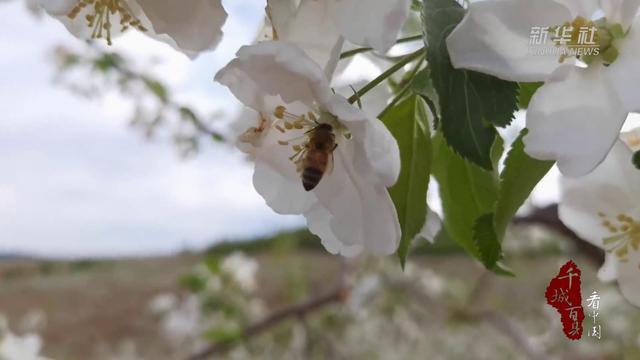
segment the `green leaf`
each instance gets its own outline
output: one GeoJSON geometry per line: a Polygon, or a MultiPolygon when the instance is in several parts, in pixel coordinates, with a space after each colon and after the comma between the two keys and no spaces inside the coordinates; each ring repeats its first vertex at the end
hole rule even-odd
{"type": "Polygon", "coordinates": [[[532,83],[520,83],[519,85],[520,89],[519,94],[519,109],[527,109],[532,98],[535,93],[544,83],[542,82],[536,82],[532,83]]]}
{"type": "Polygon", "coordinates": [[[166,104],[169,100],[168,91],[164,85],[158,81],[148,77],[141,77],[142,80],[146,86],[161,102],[166,104]]]}
{"type": "Polygon", "coordinates": [[[476,246],[477,246],[480,259],[487,269],[493,269],[502,257],[501,243],[496,235],[494,224],[493,213],[488,213],[477,218],[473,228],[473,238],[476,246]]]}
{"type": "Polygon", "coordinates": [[[505,126],[510,123],[517,108],[517,99],[518,87],[517,83],[501,80],[488,75],[472,71],[453,68],[449,56],[445,39],[465,15],[465,10],[454,0],[425,0],[422,15],[425,28],[425,42],[428,48],[427,57],[431,70],[430,74],[439,97],[441,126],[446,142],[461,156],[486,169],[493,169],[490,154],[492,145],[496,136],[495,126],[505,126]]]}
{"type": "Polygon", "coordinates": [[[632,160],[632,162],[637,169],[640,169],[640,151],[636,151],[633,155],[632,160]]]}
{"type": "Polygon", "coordinates": [[[500,188],[496,205],[494,219],[496,232],[500,241],[502,240],[508,224],[516,212],[528,197],[539,181],[543,178],[553,165],[554,161],[543,161],[532,158],[525,153],[524,148],[523,138],[527,133],[527,129],[524,129],[513,144],[505,161],[505,166],[500,176],[500,188]]]}
{"type": "Polygon", "coordinates": [[[197,293],[202,291],[206,288],[207,280],[203,277],[193,274],[189,274],[184,276],[180,279],[180,283],[182,287],[190,291],[190,292],[197,293]]]}
{"type": "Polygon", "coordinates": [[[438,100],[438,96],[434,88],[431,80],[429,67],[426,67],[417,73],[412,81],[412,89],[413,93],[420,95],[427,105],[433,118],[433,129],[437,130],[439,126],[439,120],[438,115],[440,111],[437,106],[438,100]]]}
{"type": "Polygon", "coordinates": [[[402,232],[402,237],[398,251],[398,255],[403,267],[413,238],[419,233],[425,222],[427,210],[426,200],[432,159],[431,141],[426,108],[421,98],[413,95],[389,110],[385,115],[382,120],[398,142],[401,159],[401,170],[398,182],[388,190],[397,210],[402,232]]]}
{"type": "Polygon", "coordinates": [[[223,328],[214,328],[206,331],[203,335],[204,339],[208,340],[212,342],[221,343],[232,343],[237,341],[242,337],[242,333],[239,329],[231,328],[227,329],[223,328]]]}
{"type": "Polygon", "coordinates": [[[498,187],[498,178],[494,172],[487,171],[474,164],[466,161],[448,147],[440,133],[433,140],[433,173],[438,181],[444,216],[444,226],[448,234],[469,253],[480,260],[481,256],[474,238],[474,227],[478,218],[493,211],[497,197],[498,187]]]}

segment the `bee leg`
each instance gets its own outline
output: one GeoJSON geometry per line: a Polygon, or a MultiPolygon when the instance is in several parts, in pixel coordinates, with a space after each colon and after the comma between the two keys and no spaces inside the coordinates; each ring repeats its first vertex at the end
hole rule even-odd
{"type": "Polygon", "coordinates": [[[331,160],[329,164],[327,173],[330,174],[333,172],[334,164],[335,161],[334,156],[334,151],[338,146],[338,144],[334,144],[334,146],[332,150],[331,151],[331,160]]]}

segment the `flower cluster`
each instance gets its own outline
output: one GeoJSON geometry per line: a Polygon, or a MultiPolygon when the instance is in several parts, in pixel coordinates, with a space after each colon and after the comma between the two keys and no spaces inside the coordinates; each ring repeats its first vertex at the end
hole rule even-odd
{"type": "MultiPolygon", "coordinates": [[[[636,15],[640,2],[629,0],[491,0],[471,3],[468,14],[446,40],[453,66],[483,72],[507,80],[522,82],[545,82],[535,94],[528,107],[526,122],[529,133],[525,139],[526,151],[537,159],[556,160],[564,175],[577,176],[588,174],[603,160],[614,143],[629,112],[638,111],[640,102],[637,89],[640,73],[635,64],[640,47],[636,15]],[[569,29],[574,33],[586,23],[598,29],[593,41],[600,55],[595,57],[540,56],[530,51],[531,28],[569,29]]],[[[571,47],[578,37],[571,33],[568,42],[556,42],[556,46],[571,47]]]]}
{"type": "Polygon", "coordinates": [[[640,216],[638,204],[640,193],[640,173],[632,165],[633,150],[638,150],[639,132],[623,134],[619,140],[621,129],[629,113],[639,111],[638,83],[640,72],[635,62],[640,54],[640,20],[637,16],[640,0],[489,0],[471,3],[467,15],[446,40],[453,66],[483,72],[507,80],[522,82],[544,82],[531,99],[526,117],[529,134],[524,139],[527,153],[536,158],[554,160],[565,177],[562,181],[563,197],[559,207],[561,220],[584,239],[607,251],[606,262],[599,274],[602,280],[618,279],[622,292],[629,301],[640,307],[640,216]],[[531,52],[530,29],[568,30],[566,40],[561,42],[557,37],[550,37],[554,46],[569,48],[578,46],[579,28],[594,28],[592,46],[597,49],[591,56],[543,56],[531,52]]]}

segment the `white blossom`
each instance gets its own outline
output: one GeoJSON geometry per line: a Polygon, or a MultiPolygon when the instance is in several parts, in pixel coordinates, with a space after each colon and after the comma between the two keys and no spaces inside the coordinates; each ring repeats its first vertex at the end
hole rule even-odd
{"type": "Polygon", "coordinates": [[[400,237],[400,229],[395,208],[386,189],[396,182],[400,169],[399,146],[382,122],[347,102],[344,97],[334,93],[329,85],[330,81],[321,68],[301,50],[290,43],[275,41],[242,47],[235,58],[216,75],[216,80],[229,88],[242,103],[260,114],[258,122],[241,136],[241,140],[253,146],[255,161],[254,186],[272,209],[281,214],[304,214],[311,231],[320,236],[323,244],[329,252],[353,256],[365,251],[380,254],[390,254],[396,250],[400,237]],[[306,192],[300,176],[310,136],[321,123],[330,126],[336,146],[331,153],[331,163],[316,186],[306,192]]]}
{"type": "Polygon", "coordinates": [[[632,164],[633,151],[640,149],[640,128],[632,132],[623,134],[621,139],[617,141],[604,161],[591,173],[581,178],[562,178],[562,198],[559,208],[560,219],[583,239],[607,251],[605,263],[598,274],[599,278],[604,281],[617,280],[624,297],[636,306],[640,306],[640,172],[632,164]]]}
{"type": "Polygon", "coordinates": [[[335,67],[343,44],[343,38],[354,44],[360,46],[370,47],[382,53],[387,51],[393,46],[400,31],[408,16],[410,0],[268,0],[268,12],[270,16],[274,33],[278,40],[290,42],[301,48],[330,74],[335,67]]]}
{"type": "Polygon", "coordinates": [[[41,6],[52,16],[60,20],[73,35],[82,39],[103,38],[111,44],[112,38],[129,29],[135,29],[164,42],[181,51],[192,58],[204,51],[215,48],[223,36],[221,28],[226,19],[227,15],[221,4],[221,0],[184,0],[180,1],[164,0],[38,0],[41,6]]]}
{"type": "Polygon", "coordinates": [[[0,315],[0,360],[48,360],[39,355],[42,347],[42,340],[38,334],[31,333],[20,336],[14,334],[9,330],[7,321],[4,317],[0,315]]]}
{"type": "Polygon", "coordinates": [[[447,46],[454,66],[483,72],[508,80],[522,82],[546,82],[531,99],[526,120],[529,133],[524,139],[526,151],[536,159],[555,160],[564,175],[581,176],[594,169],[604,158],[614,143],[629,112],[640,110],[640,72],[636,64],[640,49],[640,25],[636,16],[640,0],[488,0],[471,3],[467,15],[448,37],[447,46]],[[593,43],[589,56],[569,56],[557,53],[537,55],[534,39],[544,41],[543,46],[560,51],[581,48],[586,52],[588,43],[593,43]],[[594,30],[595,37],[589,38],[579,33],[594,30]]]}
{"type": "Polygon", "coordinates": [[[256,278],[259,265],[256,260],[247,256],[240,252],[235,252],[224,258],[221,264],[221,270],[230,275],[237,284],[245,291],[254,291],[256,288],[256,278]]]}

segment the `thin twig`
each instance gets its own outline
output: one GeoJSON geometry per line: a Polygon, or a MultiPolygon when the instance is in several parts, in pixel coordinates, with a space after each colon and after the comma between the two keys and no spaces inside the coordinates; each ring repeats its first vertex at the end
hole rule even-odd
{"type": "MultiPolygon", "coordinates": [[[[334,303],[343,303],[348,296],[349,289],[343,287],[339,287],[333,291],[317,298],[312,299],[302,303],[291,306],[275,312],[261,321],[249,326],[243,331],[238,340],[248,339],[261,333],[287,320],[294,318],[303,318],[310,314],[334,303]]],[[[235,342],[222,342],[212,344],[200,352],[191,356],[188,360],[201,360],[209,358],[214,355],[227,351],[235,342]]]]}
{"type": "MultiPolygon", "coordinates": [[[[345,59],[356,55],[357,54],[365,52],[371,51],[374,49],[370,47],[361,47],[363,48],[358,48],[346,51],[341,54],[340,55],[340,59],[345,59]]],[[[424,37],[421,35],[414,35],[416,36],[412,36],[399,39],[396,42],[396,44],[404,43],[414,41],[420,40],[424,37]]]]}
{"type": "Polygon", "coordinates": [[[420,49],[412,53],[406,55],[402,57],[402,59],[385,71],[380,75],[371,81],[362,88],[355,94],[348,99],[348,102],[352,104],[360,98],[369,91],[384,81],[407,64],[413,61],[422,55],[425,51],[424,49],[420,49]]]}

